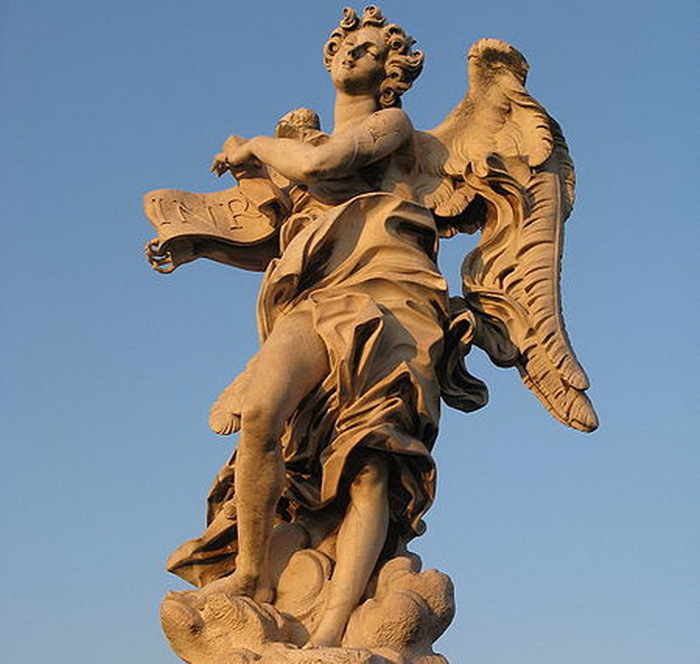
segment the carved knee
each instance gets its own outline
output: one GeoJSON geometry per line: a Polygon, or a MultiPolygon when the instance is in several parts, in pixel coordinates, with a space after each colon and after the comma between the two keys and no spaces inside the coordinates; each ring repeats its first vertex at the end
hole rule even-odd
{"type": "Polygon", "coordinates": [[[378,495],[387,490],[389,474],[388,464],[387,459],[379,455],[372,455],[364,459],[362,465],[352,481],[350,488],[350,493],[353,500],[360,499],[364,497],[375,500],[378,495]]]}
{"type": "Polygon", "coordinates": [[[255,403],[246,403],[242,410],[241,419],[241,426],[246,444],[255,446],[262,453],[267,453],[273,450],[278,444],[284,423],[280,421],[274,409],[255,400],[255,403]]]}

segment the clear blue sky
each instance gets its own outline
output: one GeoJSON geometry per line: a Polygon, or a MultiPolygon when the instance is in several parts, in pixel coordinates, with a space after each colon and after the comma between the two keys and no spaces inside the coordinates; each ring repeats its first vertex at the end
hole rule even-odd
{"type": "MultiPolygon", "coordinates": [[[[164,559],[179,542],[201,532],[205,491],[232,444],[208,432],[205,417],[211,401],[256,349],[253,309],[259,276],[201,260],[165,278],[149,270],[141,246],[152,234],[141,210],[142,193],[161,186],[206,191],[221,186],[206,169],[226,136],[270,133],[283,113],[301,105],[317,109],[329,129],[332,91],[321,63],[321,48],[343,5],[335,2],[131,0],[117,2],[4,0],[0,9],[0,183],[3,222],[1,484],[2,514],[0,640],[6,664],[172,664],[177,662],[160,633],[156,608],[165,591],[182,585],[163,570],[164,559]]],[[[391,0],[381,4],[389,19],[403,24],[426,52],[426,70],[404,102],[418,129],[436,126],[464,93],[466,50],[484,35],[509,40],[531,61],[529,90],[562,124],[577,164],[578,204],[568,224],[563,281],[565,312],[573,343],[590,377],[602,428],[588,437],[553,422],[512,371],[497,370],[480,357],[471,366],[491,387],[492,402],[473,416],[446,409],[436,454],[440,469],[438,502],[428,515],[429,531],[416,545],[426,564],[450,573],[457,586],[458,615],[439,648],[455,664],[689,664],[700,661],[699,491],[700,451],[697,266],[698,239],[697,2],[578,1],[423,2],[391,0]]],[[[443,245],[442,266],[456,290],[459,261],[474,239],[459,238],[443,245]]]]}

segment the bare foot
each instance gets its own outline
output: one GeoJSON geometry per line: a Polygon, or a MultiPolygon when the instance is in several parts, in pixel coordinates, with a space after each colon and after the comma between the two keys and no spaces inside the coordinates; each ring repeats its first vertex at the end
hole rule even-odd
{"type": "Polygon", "coordinates": [[[198,590],[172,593],[183,598],[197,609],[202,609],[206,603],[208,597],[218,594],[222,594],[229,597],[242,596],[249,597],[259,604],[270,603],[274,600],[274,591],[270,585],[261,583],[254,576],[244,575],[237,571],[232,574],[212,582],[198,590]]]}
{"type": "Polygon", "coordinates": [[[238,596],[243,595],[249,597],[258,603],[270,603],[273,599],[274,592],[271,586],[262,582],[259,577],[255,577],[251,575],[244,574],[237,570],[232,574],[209,584],[204,587],[200,592],[207,596],[218,593],[222,593],[231,596],[238,596]]]}
{"type": "Polygon", "coordinates": [[[246,372],[243,372],[230,384],[226,387],[217,399],[210,410],[209,417],[209,426],[216,433],[222,435],[229,435],[239,430],[241,426],[241,413],[243,402],[243,395],[247,381],[246,372]]]}
{"type": "Polygon", "coordinates": [[[233,412],[225,406],[222,406],[218,400],[211,409],[209,415],[209,427],[216,433],[222,435],[228,435],[234,433],[239,430],[241,425],[240,420],[240,414],[233,412]]]}
{"type": "Polygon", "coordinates": [[[322,620],[311,636],[307,645],[309,648],[320,647],[340,647],[342,638],[345,629],[345,625],[329,624],[325,624],[329,621],[322,620]]]}

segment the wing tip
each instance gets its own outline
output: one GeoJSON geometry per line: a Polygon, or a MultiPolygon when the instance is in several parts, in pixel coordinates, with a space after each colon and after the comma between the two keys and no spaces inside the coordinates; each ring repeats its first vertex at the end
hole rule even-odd
{"type": "Polygon", "coordinates": [[[586,433],[590,433],[596,430],[599,425],[599,421],[591,402],[585,394],[579,393],[570,408],[567,419],[567,424],[573,428],[586,433]]]}
{"type": "Polygon", "coordinates": [[[595,411],[586,393],[564,385],[565,394],[569,393],[569,397],[559,398],[554,398],[550,391],[530,374],[523,365],[517,367],[521,373],[521,377],[524,383],[535,395],[555,419],[569,427],[585,433],[590,433],[596,430],[600,424],[595,411]],[[574,394],[570,395],[572,390],[574,394]]]}

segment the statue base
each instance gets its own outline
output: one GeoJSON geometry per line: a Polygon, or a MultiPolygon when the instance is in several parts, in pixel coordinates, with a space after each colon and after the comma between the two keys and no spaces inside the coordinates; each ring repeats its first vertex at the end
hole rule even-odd
{"type": "Polygon", "coordinates": [[[455,609],[452,583],[448,576],[433,569],[421,572],[421,559],[413,553],[396,557],[384,564],[370,582],[367,597],[351,615],[341,647],[305,647],[324,610],[333,564],[329,556],[315,549],[302,549],[291,556],[278,581],[275,604],[258,604],[248,597],[198,591],[169,593],[161,604],[161,616],[163,629],[173,649],[182,660],[190,664],[373,664],[448,664],[446,659],[433,651],[432,645],[452,621],[455,609]]]}

